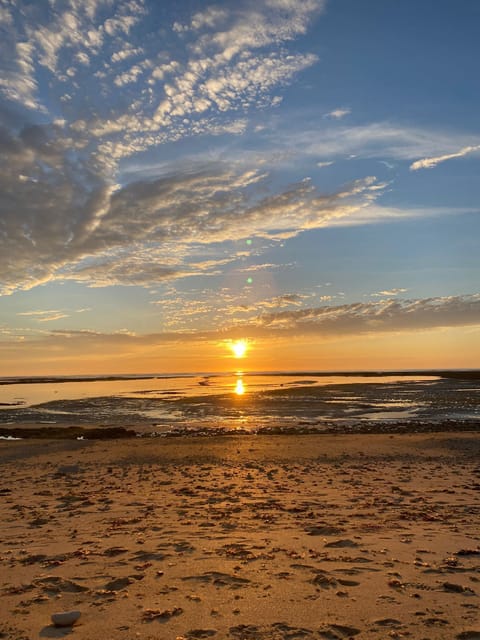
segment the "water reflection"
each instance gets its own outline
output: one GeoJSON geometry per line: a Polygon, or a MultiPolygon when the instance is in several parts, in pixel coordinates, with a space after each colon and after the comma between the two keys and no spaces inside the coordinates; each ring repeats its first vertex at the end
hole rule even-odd
{"type": "Polygon", "coordinates": [[[237,378],[235,388],[235,393],[238,395],[243,395],[245,392],[245,387],[242,378],[237,378]]]}

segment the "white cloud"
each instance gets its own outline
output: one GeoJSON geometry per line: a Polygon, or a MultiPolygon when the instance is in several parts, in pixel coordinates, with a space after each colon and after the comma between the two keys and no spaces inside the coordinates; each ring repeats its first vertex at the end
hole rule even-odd
{"type": "Polygon", "coordinates": [[[17,315],[31,317],[38,322],[47,322],[54,321],[65,318],[69,318],[69,314],[66,313],[60,310],[33,310],[35,311],[23,312],[18,312],[17,315]]]}
{"type": "Polygon", "coordinates": [[[325,114],[325,117],[332,118],[337,120],[342,118],[351,113],[351,109],[347,108],[337,108],[325,114]]]}
{"type": "Polygon", "coordinates": [[[122,74],[118,75],[114,80],[115,85],[120,87],[130,83],[135,83],[144,71],[140,65],[134,65],[127,71],[122,74]]]}
{"type": "Polygon", "coordinates": [[[444,155],[446,150],[455,157],[459,146],[475,150],[480,149],[480,144],[473,146],[471,134],[460,134],[425,128],[399,126],[389,122],[378,122],[365,125],[347,127],[340,125],[320,126],[316,128],[304,127],[300,130],[291,122],[287,128],[280,122],[276,129],[264,134],[266,139],[275,140],[276,144],[289,150],[290,154],[298,154],[331,159],[364,158],[406,160],[412,160],[416,158],[444,155]]]}
{"type": "Polygon", "coordinates": [[[198,30],[204,28],[213,28],[217,26],[228,18],[229,14],[226,8],[211,6],[204,10],[193,15],[190,24],[185,25],[175,22],[173,26],[173,30],[180,33],[192,30],[198,30]]]}
{"type": "Polygon", "coordinates": [[[123,36],[138,22],[144,13],[142,3],[129,0],[119,0],[115,6],[115,17],[106,19],[103,24],[99,19],[100,10],[112,11],[112,0],[90,0],[83,2],[69,1],[62,5],[39,0],[37,8],[20,2],[17,13],[18,22],[22,25],[17,28],[12,19],[4,23],[5,30],[1,44],[0,89],[9,100],[19,102],[32,109],[46,110],[37,97],[37,76],[39,67],[43,67],[50,72],[54,83],[77,75],[78,65],[90,66],[93,57],[97,56],[107,40],[119,33],[123,36]]]}
{"type": "Polygon", "coordinates": [[[7,7],[5,6],[0,6],[0,26],[4,26],[11,25],[13,22],[13,18],[11,13],[7,7]]]}
{"type": "Polygon", "coordinates": [[[294,76],[318,60],[312,53],[290,53],[285,44],[305,33],[314,16],[323,10],[324,0],[304,0],[301,4],[284,0],[260,0],[254,4],[245,0],[230,6],[206,6],[169,33],[164,27],[162,42],[148,37],[158,27],[154,10],[148,16],[145,3],[128,0],[90,0],[83,2],[69,0],[63,4],[39,0],[41,7],[37,12],[21,1],[15,15],[19,28],[6,16],[7,35],[0,43],[1,60],[0,91],[11,100],[33,109],[47,111],[38,98],[38,74],[50,73],[50,97],[63,84],[60,102],[68,103],[69,113],[74,114],[77,101],[82,104],[81,117],[66,123],[76,131],[97,137],[86,142],[102,163],[114,172],[119,160],[165,143],[196,135],[244,132],[246,111],[278,105],[282,101],[277,89],[292,81],[294,76]],[[140,41],[135,30],[141,19],[146,36],[140,41]],[[86,66],[88,69],[88,92],[94,99],[85,101],[86,66]],[[125,63],[138,56],[144,56],[126,69],[125,63]]]}
{"type": "MultiPolygon", "coordinates": [[[[281,95],[271,95],[273,89],[290,82],[294,76],[317,61],[314,54],[292,54],[280,48],[281,44],[304,33],[313,15],[323,7],[322,0],[307,0],[300,4],[281,2],[259,2],[254,9],[247,3],[241,3],[233,9],[209,7],[193,16],[189,25],[175,25],[173,30],[184,35],[188,32],[187,60],[174,59],[165,54],[155,63],[151,60],[153,70],[148,78],[141,81],[150,100],[131,112],[86,122],[86,127],[101,140],[99,149],[106,156],[120,159],[164,142],[202,133],[215,133],[217,114],[222,118],[221,126],[226,128],[228,114],[249,109],[278,105],[281,101],[281,95]],[[263,46],[270,49],[257,56],[255,50],[263,46]]],[[[119,87],[140,80],[141,69],[136,65],[132,69],[123,71],[114,78],[114,84],[119,87]]]]}
{"type": "Polygon", "coordinates": [[[125,47],[119,50],[114,52],[111,57],[112,62],[116,63],[121,62],[131,57],[142,55],[144,54],[144,49],[140,47],[125,46],[125,47]]]}
{"type": "Polygon", "coordinates": [[[407,289],[403,288],[392,288],[394,289],[384,290],[380,291],[372,294],[372,296],[379,297],[385,297],[385,296],[389,297],[396,296],[407,291],[407,289]]]}
{"type": "Polygon", "coordinates": [[[416,170],[428,168],[432,168],[445,161],[465,156],[480,151],[480,145],[473,146],[467,146],[463,148],[456,152],[446,154],[438,156],[426,158],[421,159],[416,161],[410,165],[410,170],[416,170]]]}

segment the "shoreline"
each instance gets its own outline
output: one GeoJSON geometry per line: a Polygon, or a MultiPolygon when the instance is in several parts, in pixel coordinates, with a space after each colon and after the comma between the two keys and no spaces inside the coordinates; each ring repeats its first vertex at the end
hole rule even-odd
{"type": "Polygon", "coordinates": [[[142,423],[141,428],[129,422],[120,421],[108,424],[94,423],[76,425],[48,422],[38,422],[0,423],[0,441],[27,440],[37,439],[48,440],[54,439],[67,440],[103,440],[144,439],[209,438],[234,436],[248,437],[291,436],[296,437],[315,436],[368,435],[391,435],[423,433],[453,433],[478,432],[478,421],[470,419],[466,420],[431,418],[433,419],[387,420],[365,420],[345,419],[318,421],[311,424],[304,420],[299,420],[297,425],[272,425],[253,428],[207,426],[203,425],[196,428],[176,426],[165,431],[165,425],[161,425],[163,431],[156,430],[157,425],[142,423]]]}

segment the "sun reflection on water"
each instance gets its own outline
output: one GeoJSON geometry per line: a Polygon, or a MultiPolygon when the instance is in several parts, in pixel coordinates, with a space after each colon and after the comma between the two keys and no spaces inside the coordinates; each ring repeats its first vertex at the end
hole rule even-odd
{"type": "Polygon", "coordinates": [[[234,390],[237,395],[243,395],[245,392],[245,387],[242,378],[237,378],[235,388],[234,390]]]}

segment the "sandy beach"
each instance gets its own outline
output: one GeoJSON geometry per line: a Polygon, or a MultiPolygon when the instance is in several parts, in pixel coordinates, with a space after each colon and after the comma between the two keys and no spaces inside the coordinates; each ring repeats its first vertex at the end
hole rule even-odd
{"type": "Polygon", "coordinates": [[[480,435],[466,432],[461,434],[266,436],[114,440],[110,441],[67,440],[0,441],[0,638],[19,640],[42,638],[178,640],[205,638],[241,640],[387,638],[475,640],[480,637],[480,435]],[[81,614],[73,625],[54,626],[51,615],[74,610],[81,614]]]}

